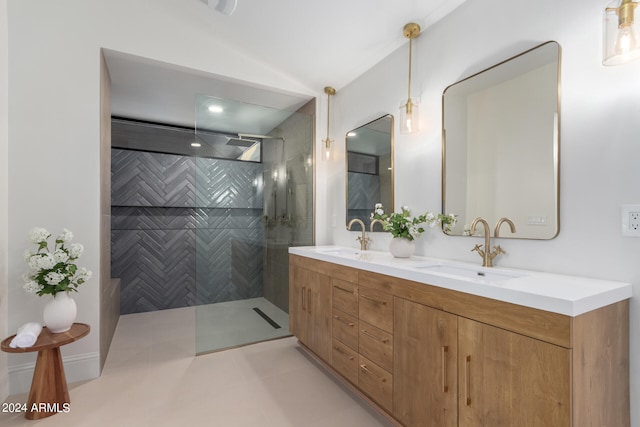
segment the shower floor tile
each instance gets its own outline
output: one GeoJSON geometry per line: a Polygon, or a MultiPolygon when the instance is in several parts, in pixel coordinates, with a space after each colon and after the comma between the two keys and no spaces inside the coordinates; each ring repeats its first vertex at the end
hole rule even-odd
{"type": "Polygon", "coordinates": [[[277,307],[264,298],[258,298],[196,306],[196,354],[204,353],[282,337],[290,335],[289,330],[288,314],[277,307]],[[256,307],[281,327],[275,328],[254,310],[256,307]]]}

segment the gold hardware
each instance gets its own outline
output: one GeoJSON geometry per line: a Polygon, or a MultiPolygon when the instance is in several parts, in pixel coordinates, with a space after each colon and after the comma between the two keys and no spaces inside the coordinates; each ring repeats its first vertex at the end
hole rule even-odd
{"type": "Polygon", "coordinates": [[[353,294],[353,291],[349,289],[344,288],[336,285],[332,286],[336,289],[349,293],[353,294]]]}
{"type": "Polygon", "coordinates": [[[354,325],[354,323],[350,322],[347,321],[343,319],[339,316],[337,315],[332,316],[337,320],[351,327],[355,326],[354,325]]]}
{"type": "Polygon", "coordinates": [[[375,335],[374,335],[363,329],[362,328],[361,333],[362,333],[381,342],[385,344],[389,342],[389,340],[385,338],[381,338],[375,335]]]}
{"type": "Polygon", "coordinates": [[[448,346],[442,346],[442,372],[443,380],[442,385],[443,391],[444,393],[448,392],[447,379],[447,362],[448,346]]]}
{"type": "Polygon", "coordinates": [[[409,58],[408,81],[408,93],[407,102],[400,107],[401,111],[401,118],[400,129],[401,133],[413,133],[418,131],[418,117],[417,104],[412,101],[411,96],[411,83],[412,61],[412,45],[413,39],[417,38],[420,34],[420,26],[415,23],[409,23],[404,26],[403,32],[404,37],[409,39],[409,58]]]}
{"type": "Polygon", "coordinates": [[[306,288],[304,287],[302,287],[301,298],[303,312],[304,310],[306,313],[305,296],[306,292],[306,288]]]}
{"type": "Polygon", "coordinates": [[[470,368],[471,356],[467,354],[466,358],[465,369],[465,394],[466,406],[470,406],[471,404],[470,391],[470,368]]]}
{"type": "Polygon", "coordinates": [[[354,357],[348,354],[347,352],[340,348],[336,346],[333,347],[333,348],[340,353],[348,357],[349,360],[354,360],[354,357]]]}
{"type": "Polygon", "coordinates": [[[384,230],[384,223],[382,220],[378,219],[375,219],[371,221],[370,226],[370,232],[373,232],[374,225],[377,223],[380,223],[384,230]]]}
{"type": "Polygon", "coordinates": [[[505,222],[509,224],[510,228],[512,234],[516,232],[516,229],[514,224],[510,219],[506,217],[503,217],[498,220],[494,230],[494,237],[497,238],[499,237],[499,232],[501,225],[505,222]]]}
{"type": "Polygon", "coordinates": [[[634,13],[638,3],[631,0],[622,0],[620,6],[616,8],[606,8],[606,11],[615,11],[618,17],[618,27],[622,28],[633,25],[634,21],[634,13]]]}
{"type": "Polygon", "coordinates": [[[333,141],[330,138],[330,100],[331,96],[335,95],[336,91],[333,87],[328,86],[324,88],[324,93],[327,94],[327,135],[325,140],[323,140],[325,145],[324,150],[324,159],[329,160],[331,156],[331,145],[333,141]]]}
{"type": "Polygon", "coordinates": [[[362,232],[362,236],[358,236],[356,240],[360,242],[361,248],[362,251],[366,250],[368,244],[370,240],[370,238],[366,236],[366,229],[363,221],[357,218],[355,218],[350,221],[347,227],[348,230],[350,231],[353,224],[357,223],[361,225],[362,232]]]}
{"type": "Polygon", "coordinates": [[[381,301],[374,298],[370,296],[363,294],[361,294],[360,297],[364,299],[368,300],[377,304],[383,305],[387,305],[388,304],[384,301],[381,301]]]}
{"type": "Polygon", "coordinates": [[[311,289],[308,289],[307,292],[307,305],[308,313],[311,313],[311,289]]]}
{"type": "MultiPolygon", "coordinates": [[[[480,217],[476,217],[473,221],[470,228],[470,235],[474,234],[478,223],[482,223],[484,230],[484,246],[477,244],[474,247],[471,251],[477,251],[479,255],[483,258],[483,267],[493,267],[493,260],[497,255],[507,253],[498,245],[493,247],[494,251],[491,251],[490,237],[490,230],[489,225],[486,220],[480,217]]],[[[504,222],[508,222],[512,233],[515,233],[515,224],[509,219],[503,216],[497,223],[494,232],[494,237],[499,237],[499,229],[504,222]]]]}

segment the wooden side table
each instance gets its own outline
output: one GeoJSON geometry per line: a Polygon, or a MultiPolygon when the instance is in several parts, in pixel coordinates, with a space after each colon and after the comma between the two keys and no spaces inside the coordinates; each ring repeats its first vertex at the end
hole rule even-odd
{"type": "Polygon", "coordinates": [[[83,323],[74,323],[69,331],[58,333],[51,333],[45,326],[35,344],[27,348],[11,348],[10,343],[15,335],[10,336],[2,341],[0,346],[1,350],[10,353],[21,353],[38,351],[37,359],[27,405],[26,418],[32,420],[48,417],[69,407],[70,400],[60,350],[61,346],[74,342],[89,334],[90,326],[83,323]]]}

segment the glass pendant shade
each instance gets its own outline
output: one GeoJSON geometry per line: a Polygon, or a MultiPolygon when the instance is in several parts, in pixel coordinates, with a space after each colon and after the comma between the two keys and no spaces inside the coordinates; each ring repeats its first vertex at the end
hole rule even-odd
{"type": "Polygon", "coordinates": [[[323,150],[322,159],[326,161],[332,160],[331,159],[331,146],[332,140],[326,139],[327,140],[323,140],[324,145],[323,150]]]}
{"type": "Polygon", "coordinates": [[[419,107],[418,102],[408,99],[407,102],[400,106],[400,119],[399,124],[400,128],[399,130],[401,134],[410,134],[415,133],[419,131],[419,107]]]}
{"type": "Polygon", "coordinates": [[[603,65],[618,65],[633,61],[640,59],[640,9],[637,8],[638,2],[630,0],[616,0],[608,4],[604,12],[604,21],[603,60],[603,65]]]}

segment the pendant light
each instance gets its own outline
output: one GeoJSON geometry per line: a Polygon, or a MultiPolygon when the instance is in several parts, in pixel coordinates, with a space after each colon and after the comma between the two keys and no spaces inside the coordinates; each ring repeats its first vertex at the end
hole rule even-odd
{"type": "Polygon", "coordinates": [[[331,145],[333,141],[330,138],[330,99],[332,95],[335,95],[336,91],[333,87],[328,86],[324,88],[324,93],[327,94],[327,128],[326,139],[322,141],[324,142],[323,155],[323,159],[327,161],[331,159],[331,145]]]}
{"type": "Polygon", "coordinates": [[[409,60],[408,83],[408,97],[406,103],[400,106],[400,133],[405,134],[417,133],[419,129],[419,109],[418,102],[411,99],[411,82],[412,60],[412,41],[420,35],[420,26],[415,23],[407,23],[403,29],[403,36],[409,39],[409,60]]]}
{"type": "Polygon", "coordinates": [[[639,9],[637,8],[638,2],[630,0],[615,0],[604,10],[604,52],[603,65],[618,65],[640,59],[640,18],[637,14],[639,9]]]}

